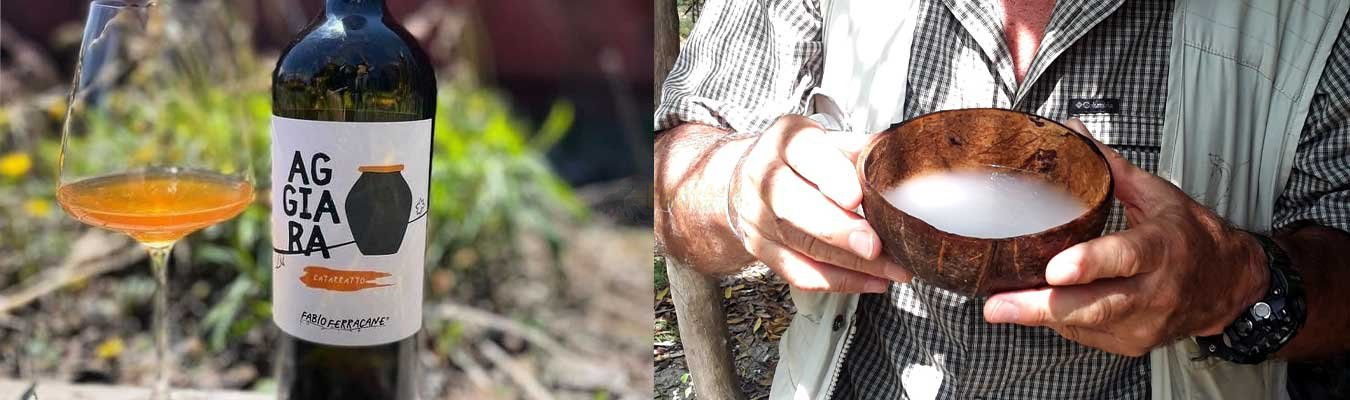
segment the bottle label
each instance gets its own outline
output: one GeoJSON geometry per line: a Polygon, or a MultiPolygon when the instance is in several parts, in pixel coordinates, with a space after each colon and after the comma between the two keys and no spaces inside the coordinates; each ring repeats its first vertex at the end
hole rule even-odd
{"type": "Polygon", "coordinates": [[[272,117],[272,171],[271,175],[273,320],[285,333],[314,343],[344,346],[369,346],[401,340],[417,332],[421,325],[432,120],[385,122],[335,122],[272,117]]]}

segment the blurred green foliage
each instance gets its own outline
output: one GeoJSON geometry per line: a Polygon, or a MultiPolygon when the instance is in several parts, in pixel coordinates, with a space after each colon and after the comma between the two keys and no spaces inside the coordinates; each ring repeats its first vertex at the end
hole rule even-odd
{"type": "MultiPolygon", "coordinates": [[[[177,34],[164,41],[162,59],[150,60],[123,79],[155,79],[161,81],[153,92],[108,99],[113,105],[84,118],[66,145],[80,151],[66,160],[73,169],[102,172],[149,152],[157,151],[154,138],[192,130],[201,139],[180,157],[208,156],[213,152],[249,151],[255,180],[259,199],[236,219],[190,235],[182,246],[191,253],[191,266],[175,266],[172,273],[191,274],[192,283],[173,290],[202,291],[209,306],[197,329],[213,350],[223,349],[244,335],[270,326],[271,247],[269,230],[270,109],[269,74],[271,62],[255,55],[249,32],[220,0],[183,8],[169,20],[177,34]],[[248,149],[237,148],[241,134],[248,149]]],[[[562,228],[586,220],[587,211],[567,184],[553,173],[543,154],[571,129],[575,114],[572,104],[559,101],[537,128],[515,115],[500,92],[476,84],[473,77],[451,72],[438,75],[456,77],[441,83],[435,124],[427,259],[429,303],[446,297],[471,304],[491,299],[493,283],[520,267],[523,238],[541,238],[555,266],[566,239],[562,228]]],[[[84,227],[64,216],[54,200],[61,143],[61,126],[67,105],[62,90],[0,102],[0,255],[0,288],[15,285],[60,262],[84,227]]],[[[464,328],[454,321],[428,321],[426,328],[442,355],[454,348],[464,328]]]]}
{"type": "Polygon", "coordinates": [[[676,9],[679,15],[679,35],[682,40],[687,38],[697,19],[706,0],[676,0],[676,9]]]}
{"type": "Polygon", "coordinates": [[[666,261],[664,257],[660,255],[653,255],[653,267],[654,287],[658,291],[668,286],[668,280],[666,268],[666,261]]]}
{"type": "MultiPolygon", "coordinates": [[[[559,101],[538,128],[531,128],[513,113],[504,98],[493,90],[465,81],[443,83],[435,123],[427,265],[431,272],[446,270],[457,276],[473,275],[486,268],[509,268],[521,258],[519,238],[530,235],[543,238],[555,260],[566,239],[559,227],[586,219],[587,211],[568,186],[553,173],[543,153],[566,134],[574,119],[572,104],[559,101]]],[[[209,345],[219,351],[231,340],[270,323],[270,248],[268,196],[270,97],[264,84],[242,82],[238,85],[179,85],[157,96],[157,102],[121,101],[107,112],[90,118],[84,135],[70,137],[69,147],[83,150],[66,160],[88,170],[99,170],[98,163],[111,163],[115,157],[137,157],[121,150],[143,145],[142,151],[154,151],[153,142],[142,138],[189,129],[202,133],[196,152],[222,148],[237,151],[237,135],[246,135],[259,190],[258,201],[236,219],[188,237],[193,269],[228,283],[211,289],[210,308],[200,323],[209,345]]],[[[59,261],[79,225],[66,221],[52,201],[55,184],[55,168],[61,146],[59,132],[49,132],[28,149],[0,149],[0,157],[8,157],[13,174],[0,171],[0,203],[37,202],[46,206],[4,207],[0,214],[0,253],[23,252],[18,281],[37,273],[41,264],[59,261]],[[33,230],[39,220],[51,221],[52,230],[33,230]],[[28,165],[18,172],[20,157],[28,165]]],[[[461,328],[454,324],[436,324],[437,347],[446,352],[458,339],[461,328]]],[[[463,278],[454,283],[467,285],[483,281],[463,278]]],[[[438,294],[464,292],[451,287],[438,294]]]]}

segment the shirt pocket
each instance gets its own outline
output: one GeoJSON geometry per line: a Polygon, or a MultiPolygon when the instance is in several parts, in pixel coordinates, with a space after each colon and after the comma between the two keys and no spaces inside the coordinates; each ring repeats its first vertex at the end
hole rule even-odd
{"type": "Polygon", "coordinates": [[[1163,119],[1162,115],[1149,115],[1117,113],[1113,114],[1087,114],[1076,116],[1094,137],[1113,148],[1133,164],[1151,173],[1156,173],[1161,142],[1163,119]]]}
{"type": "MultiPolygon", "coordinates": [[[[1077,116],[1084,124],[1093,136],[1119,153],[1132,164],[1150,173],[1156,174],[1159,162],[1163,119],[1161,115],[1115,114],[1086,114],[1077,116]]],[[[1108,219],[1106,232],[1114,232],[1127,228],[1122,204],[1118,200],[1114,200],[1108,219]]]]}

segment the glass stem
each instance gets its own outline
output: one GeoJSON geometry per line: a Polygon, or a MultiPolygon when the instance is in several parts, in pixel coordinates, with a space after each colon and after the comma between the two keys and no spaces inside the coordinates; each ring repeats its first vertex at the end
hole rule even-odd
{"type": "Polygon", "coordinates": [[[156,375],[152,391],[151,400],[170,400],[169,372],[170,374],[167,303],[168,282],[167,277],[168,258],[173,247],[173,242],[164,244],[147,245],[152,269],[156,282],[156,289],[154,293],[154,300],[152,326],[154,338],[156,358],[156,375]]]}

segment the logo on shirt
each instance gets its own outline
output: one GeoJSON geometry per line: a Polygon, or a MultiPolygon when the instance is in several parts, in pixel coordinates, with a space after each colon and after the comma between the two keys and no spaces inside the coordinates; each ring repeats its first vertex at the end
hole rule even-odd
{"type": "Polygon", "coordinates": [[[1069,115],[1073,116],[1089,114],[1110,114],[1119,113],[1121,108],[1120,99],[1108,98],[1103,99],[1071,99],[1069,102],[1069,115]]]}

